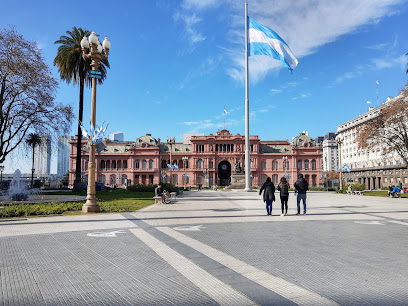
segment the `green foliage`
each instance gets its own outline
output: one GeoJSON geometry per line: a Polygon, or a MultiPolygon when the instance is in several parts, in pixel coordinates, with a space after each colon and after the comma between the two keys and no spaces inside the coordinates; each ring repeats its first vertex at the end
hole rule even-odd
{"type": "Polygon", "coordinates": [[[347,193],[348,187],[346,184],[341,190],[340,187],[337,191],[337,193],[347,193]]]}
{"type": "Polygon", "coordinates": [[[351,186],[352,190],[358,191],[362,191],[365,190],[365,184],[361,184],[355,183],[357,184],[352,184],[351,186]]]}
{"type": "Polygon", "coordinates": [[[331,191],[335,191],[335,188],[333,187],[328,187],[330,188],[324,187],[309,187],[309,191],[328,191],[326,190],[331,191]]]}

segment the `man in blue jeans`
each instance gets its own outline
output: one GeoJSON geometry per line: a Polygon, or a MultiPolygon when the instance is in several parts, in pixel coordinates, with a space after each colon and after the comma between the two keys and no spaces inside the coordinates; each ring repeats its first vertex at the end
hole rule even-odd
{"type": "Polygon", "coordinates": [[[306,193],[308,189],[308,182],[303,178],[303,174],[299,174],[298,176],[298,180],[295,182],[294,187],[298,194],[297,197],[297,215],[301,214],[300,213],[300,201],[303,200],[303,214],[306,215],[306,193]]]}

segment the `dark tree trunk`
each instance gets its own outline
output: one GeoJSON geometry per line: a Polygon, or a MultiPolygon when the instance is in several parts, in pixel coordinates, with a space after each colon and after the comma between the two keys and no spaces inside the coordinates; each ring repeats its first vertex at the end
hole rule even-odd
{"type": "Polygon", "coordinates": [[[34,181],[34,169],[35,153],[35,144],[33,144],[32,165],[31,173],[32,171],[31,180],[31,189],[33,189],[34,181]]]}
{"type": "Polygon", "coordinates": [[[82,134],[79,121],[80,122],[82,123],[83,119],[83,106],[84,84],[84,80],[85,78],[83,69],[82,65],[84,64],[81,61],[80,74],[80,85],[79,83],[80,91],[79,100],[78,129],[77,133],[78,133],[76,158],[76,162],[75,179],[73,189],[75,191],[81,191],[82,189],[81,178],[81,158],[82,134]]]}

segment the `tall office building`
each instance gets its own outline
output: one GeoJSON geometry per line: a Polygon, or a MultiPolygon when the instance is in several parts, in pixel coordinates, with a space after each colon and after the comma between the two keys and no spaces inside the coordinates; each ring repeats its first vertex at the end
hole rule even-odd
{"type": "Polygon", "coordinates": [[[123,133],[119,131],[114,131],[116,132],[110,132],[109,135],[109,140],[114,141],[120,141],[120,142],[124,141],[124,135],[123,133]]]}
{"type": "Polygon", "coordinates": [[[70,144],[71,136],[59,136],[58,139],[58,150],[57,171],[57,176],[61,178],[69,171],[69,156],[70,144]]]}
{"type": "Polygon", "coordinates": [[[42,135],[41,138],[41,142],[40,146],[37,146],[35,150],[35,154],[34,163],[35,173],[37,177],[41,177],[50,174],[51,166],[51,139],[49,135],[42,135]]]}
{"type": "Polygon", "coordinates": [[[323,142],[322,140],[323,154],[323,171],[327,172],[328,171],[338,171],[339,164],[338,155],[338,146],[336,140],[336,134],[334,133],[327,133],[324,137],[323,142]]]}

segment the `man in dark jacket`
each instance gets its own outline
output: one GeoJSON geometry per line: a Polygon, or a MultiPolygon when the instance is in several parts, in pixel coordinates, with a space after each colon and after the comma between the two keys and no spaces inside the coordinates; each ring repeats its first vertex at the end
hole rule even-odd
{"type": "Polygon", "coordinates": [[[306,215],[306,193],[308,189],[308,182],[303,178],[303,174],[299,174],[298,176],[298,180],[295,182],[294,186],[298,194],[297,197],[297,213],[299,216],[300,212],[300,201],[303,200],[303,214],[306,215]]]}

